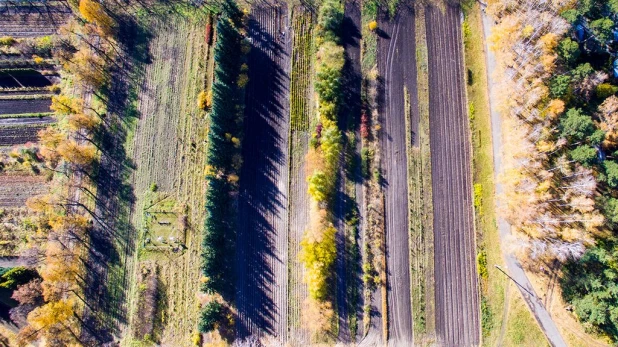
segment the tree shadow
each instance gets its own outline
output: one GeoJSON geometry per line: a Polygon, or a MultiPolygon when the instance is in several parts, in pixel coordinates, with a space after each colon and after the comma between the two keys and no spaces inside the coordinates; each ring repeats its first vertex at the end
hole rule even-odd
{"type": "MultiPolygon", "coordinates": [[[[138,82],[142,80],[140,65],[146,61],[143,54],[137,52],[147,52],[149,34],[139,39],[128,42],[120,59],[120,64],[111,71],[112,80],[107,91],[107,116],[95,138],[101,151],[100,163],[96,173],[97,193],[96,215],[98,219],[91,234],[88,253],[86,285],[84,291],[87,303],[84,313],[84,320],[86,327],[82,332],[82,339],[92,345],[101,345],[113,343],[124,325],[128,324],[128,313],[125,306],[130,278],[126,265],[135,250],[136,231],[130,222],[130,216],[136,199],[130,181],[135,164],[128,156],[124,145],[131,127],[139,116],[136,106],[138,82]]],[[[128,32],[137,28],[126,28],[128,32]]]]}
{"type": "Polygon", "coordinates": [[[287,219],[288,197],[281,191],[288,189],[281,184],[287,181],[287,163],[289,115],[288,101],[289,75],[282,68],[289,60],[289,37],[279,34],[287,29],[257,21],[268,16],[285,16],[286,9],[264,3],[253,8],[248,26],[252,49],[248,56],[249,82],[247,86],[242,155],[244,160],[240,176],[240,192],[238,204],[238,220],[236,254],[236,269],[237,281],[235,302],[238,311],[237,338],[244,339],[251,335],[276,334],[274,324],[287,312],[281,312],[282,307],[277,307],[273,299],[275,285],[274,265],[286,263],[288,259],[280,259],[274,250],[288,245],[275,245],[276,233],[287,232],[287,219]],[[278,220],[280,225],[273,225],[278,220]]]}

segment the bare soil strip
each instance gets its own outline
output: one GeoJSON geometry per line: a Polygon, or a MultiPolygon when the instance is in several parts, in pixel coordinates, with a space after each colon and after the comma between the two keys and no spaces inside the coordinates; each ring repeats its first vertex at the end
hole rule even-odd
{"type": "Polygon", "coordinates": [[[30,142],[38,142],[38,132],[46,127],[51,122],[38,122],[40,123],[28,124],[13,124],[4,126],[0,126],[0,147],[5,146],[11,146],[23,144],[30,142]]]}
{"type": "MultiPolygon", "coordinates": [[[[412,9],[402,5],[394,19],[380,18],[380,38],[378,44],[378,66],[380,75],[383,79],[383,98],[380,111],[383,128],[381,134],[385,200],[387,273],[388,295],[389,345],[408,346],[413,344],[413,330],[410,290],[410,274],[408,212],[408,192],[406,146],[406,132],[404,86],[410,93],[410,112],[417,113],[416,76],[415,18],[412,9]]],[[[419,119],[418,114],[411,119],[419,119]]]]}
{"type": "Polygon", "coordinates": [[[426,18],[429,66],[430,133],[434,218],[436,305],[436,330],[441,344],[450,346],[479,345],[480,335],[478,281],[476,271],[470,159],[471,150],[464,81],[462,38],[459,7],[446,6],[444,14],[435,7],[428,7],[426,18]]]}
{"type": "Polygon", "coordinates": [[[14,100],[0,100],[0,114],[12,114],[35,113],[41,113],[50,112],[51,99],[18,99],[14,100]]]}
{"type": "Polygon", "coordinates": [[[264,1],[253,5],[249,21],[249,37],[252,42],[252,49],[249,55],[249,82],[247,86],[245,117],[245,137],[243,143],[243,165],[240,177],[240,188],[237,245],[237,287],[236,304],[238,312],[237,334],[241,339],[251,335],[269,335],[286,342],[288,331],[288,264],[289,174],[288,147],[290,124],[289,95],[291,39],[287,4],[279,1],[268,2],[264,1]]]}

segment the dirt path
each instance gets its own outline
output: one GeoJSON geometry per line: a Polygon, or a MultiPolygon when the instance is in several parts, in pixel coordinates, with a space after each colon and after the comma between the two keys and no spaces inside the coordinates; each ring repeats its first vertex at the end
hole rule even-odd
{"type": "Polygon", "coordinates": [[[239,224],[237,239],[237,289],[236,302],[238,313],[237,334],[241,339],[251,335],[270,335],[281,341],[287,341],[288,325],[288,232],[289,207],[288,196],[289,180],[288,139],[290,126],[289,97],[291,40],[287,4],[280,2],[262,2],[253,5],[249,22],[249,36],[252,41],[252,49],[249,55],[249,83],[247,87],[245,118],[245,136],[243,144],[243,165],[240,177],[239,224]]]}
{"type": "Polygon", "coordinates": [[[413,343],[412,316],[410,290],[410,279],[408,205],[408,193],[406,147],[406,133],[404,87],[413,94],[411,98],[412,110],[416,111],[416,95],[415,28],[414,16],[412,10],[405,6],[400,6],[394,19],[381,18],[379,25],[381,31],[378,46],[378,68],[383,80],[384,95],[380,107],[380,113],[383,127],[381,137],[385,200],[387,275],[388,292],[387,296],[389,325],[388,329],[389,345],[408,346],[413,343]]]}
{"type": "Polygon", "coordinates": [[[479,299],[475,255],[471,176],[471,149],[465,93],[460,12],[458,7],[446,6],[444,14],[435,7],[428,8],[426,17],[429,70],[430,133],[434,218],[436,315],[436,328],[441,344],[451,346],[476,345],[480,342],[479,299]]]}

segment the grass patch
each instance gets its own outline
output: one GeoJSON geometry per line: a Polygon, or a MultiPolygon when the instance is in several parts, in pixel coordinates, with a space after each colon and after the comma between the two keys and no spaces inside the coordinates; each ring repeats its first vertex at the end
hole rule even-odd
{"type": "Polygon", "coordinates": [[[466,70],[467,74],[467,86],[468,108],[472,138],[473,154],[473,166],[474,200],[477,242],[477,257],[481,296],[481,313],[483,345],[495,345],[500,333],[502,325],[501,319],[504,308],[506,277],[493,269],[493,264],[503,264],[499,235],[497,227],[494,194],[495,194],[493,160],[492,133],[488,94],[487,75],[485,63],[485,53],[484,38],[480,5],[475,2],[468,0],[462,4],[465,18],[463,25],[466,70]]]}
{"type": "Polygon", "coordinates": [[[52,112],[46,112],[42,113],[32,113],[12,114],[4,114],[0,115],[0,119],[15,118],[34,118],[38,117],[40,118],[48,116],[52,116],[55,114],[52,112]]]}
{"type": "Polygon", "coordinates": [[[507,321],[507,326],[502,346],[525,347],[523,346],[538,347],[549,346],[544,335],[536,323],[522,298],[519,293],[515,293],[511,297],[509,304],[509,309],[507,321]]]}
{"type": "Polygon", "coordinates": [[[435,310],[433,278],[433,217],[431,174],[431,164],[429,134],[429,92],[427,48],[425,26],[425,14],[423,6],[416,6],[416,19],[417,69],[417,80],[419,123],[417,138],[414,145],[412,141],[411,118],[411,105],[409,92],[404,87],[404,95],[406,130],[406,147],[408,159],[408,170],[410,253],[411,294],[414,334],[419,335],[432,335],[435,329],[434,323],[435,319],[434,314],[435,310]]]}
{"type": "Polygon", "coordinates": [[[309,106],[310,90],[312,71],[313,33],[313,17],[311,11],[298,10],[293,12],[293,17],[292,21],[295,34],[293,38],[292,67],[291,73],[290,90],[291,126],[292,130],[296,130],[305,131],[309,129],[309,116],[311,111],[309,106]]]}

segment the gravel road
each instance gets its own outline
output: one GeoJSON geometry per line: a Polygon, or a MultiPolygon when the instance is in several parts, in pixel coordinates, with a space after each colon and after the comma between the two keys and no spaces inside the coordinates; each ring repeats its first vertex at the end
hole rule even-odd
{"type": "Polygon", "coordinates": [[[415,24],[413,10],[401,5],[394,19],[381,17],[379,21],[378,60],[379,75],[383,77],[383,99],[380,103],[380,113],[383,129],[381,133],[382,158],[385,198],[386,251],[387,265],[387,301],[389,326],[388,331],[389,345],[400,346],[409,346],[413,344],[413,339],[410,282],[408,203],[407,161],[406,154],[406,139],[404,85],[411,94],[411,110],[417,113],[416,78],[416,69],[415,24]]]}
{"type": "Polygon", "coordinates": [[[289,84],[291,39],[287,4],[275,1],[269,2],[263,1],[253,5],[249,22],[249,36],[252,42],[252,49],[249,55],[249,83],[247,87],[245,118],[245,135],[242,152],[244,161],[240,177],[239,224],[237,239],[237,289],[236,302],[238,311],[237,330],[238,337],[243,338],[252,335],[270,335],[281,341],[287,341],[288,311],[288,192],[289,182],[288,143],[290,114],[289,109],[289,84]]]}
{"type": "Polygon", "coordinates": [[[465,92],[460,9],[454,6],[446,6],[444,13],[434,7],[428,7],[426,19],[429,68],[429,92],[430,130],[434,224],[436,314],[436,328],[440,344],[447,346],[465,346],[478,345],[480,341],[479,300],[475,253],[471,175],[471,150],[465,92]]]}

